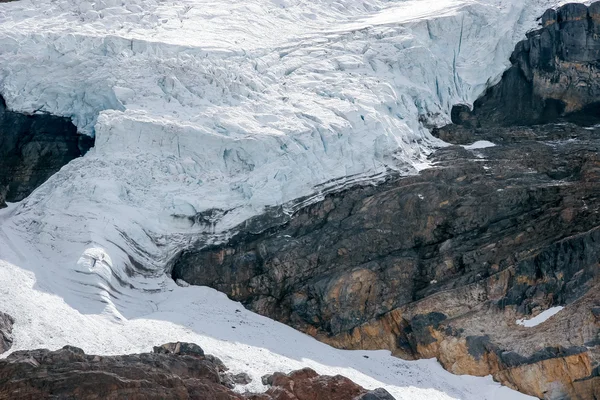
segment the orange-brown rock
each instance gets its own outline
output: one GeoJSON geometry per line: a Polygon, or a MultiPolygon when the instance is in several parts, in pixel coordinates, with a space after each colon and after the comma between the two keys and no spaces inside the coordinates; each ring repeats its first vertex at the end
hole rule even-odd
{"type": "Polygon", "coordinates": [[[334,400],[363,399],[368,393],[368,398],[374,400],[393,400],[393,397],[383,389],[378,389],[374,391],[368,391],[344,377],[339,375],[333,376],[322,376],[318,374],[313,370],[309,368],[305,368],[288,374],[278,373],[262,378],[266,383],[272,387],[264,394],[276,400],[334,400]]]}
{"type": "Polygon", "coordinates": [[[195,344],[177,342],[155,347],[153,353],[113,356],[103,356],[87,355],[80,349],[68,345],[57,351],[42,350],[16,351],[0,362],[0,400],[32,399],[76,399],[80,400],[113,399],[143,400],[150,399],[221,400],[346,400],[394,400],[384,389],[369,391],[342,376],[321,376],[309,368],[287,374],[276,373],[266,379],[270,387],[266,393],[235,393],[226,382],[225,365],[213,356],[204,354],[203,350],[195,344]]]}
{"type": "Polygon", "coordinates": [[[596,314],[600,315],[600,299],[594,294],[600,286],[600,124],[600,1],[588,6],[570,3],[544,14],[541,29],[529,33],[526,40],[518,44],[511,58],[513,66],[473,106],[456,105],[451,112],[455,125],[434,129],[434,134],[454,144],[468,144],[484,139],[496,143],[494,147],[470,150],[457,146],[440,149],[430,157],[433,166],[412,177],[392,177],[377,186],[362,186],[327,194],[323,200],[304,207],[293,204],[273,209],[238,226],[226,242],[217,244],[195,243],[173,259],[172,278],[218,289],[252,310],[291,325],[335,346],[352,349],[388,349],[403,358],[437,357],[445,368],[457,374],[493,375],[496,379],[519,390],[547,399],[586,398],[595,390],[600,360],[600,336],[596,314]],[[517,319],[532,317],[551,307],[561,305],[566,309],[537,327],[527,328],[516,324],[517,319]],[[296,210],[292,217],[285,211],[296,210]]]}

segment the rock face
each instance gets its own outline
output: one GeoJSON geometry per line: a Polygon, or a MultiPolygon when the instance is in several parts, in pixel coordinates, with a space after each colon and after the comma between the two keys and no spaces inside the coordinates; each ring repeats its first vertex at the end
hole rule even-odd
{"type": "Polygon", "coordinates": [[[11,202],[20,201],[71,160],[84,154],[93,146],[93,139],[87,136],[78,134],[76,128],[69,119],[50,115],[41,114],[29,115],[13,112],[7,109],[4,101],[0,96],[0,208],[4,206],[6,201],[11,202]]]}
{"type": "Polygon", "coordinates": [[[321,376],[309,369],[293,372],[288,375],[277,373],[267,379],[270,387],[265,394],[235,393],[222,382],[222,372],[227,369],[219,359],[205,354],[199,346],[189,343],[170,343],[155,348],[153,353],[116,356],[103,356],[87,355],[79,348],[68,346],[56,351],[42,350],[16,351],[0,362],[0,399],[47,399],[51,398],[70,399],[173,399],[240,400],[244,399],[259,400],[388,400],[393,399],[384,389],[369,391],[340,376],[321,376]]]}
{"type": "Polygon", "coordinates": [[[567,4],[555,10],[548,10],[541,19],[542,28],[529,33],[526,39],[517,45],[511,57],[512,67],[505,72],[500,83],[490,88],[474,105],[474,111],[470,112],[467,106],[456,107],[452,113],[453,123],[475,127],[487,127],[536,124],[552,122],[558,117],[568,116],[572,119],[585,119],[596,122],[600,116],[600,36],[600,2],[596,2],[587,7],[583,4],[573,3],[567,4]]]}
{"type": "Polygon", "coordinates": [[[342,348],[387,349],[404,358],[438,357],[447,369],[458,374],[493,375],[499,380],[529,394],[553,398],[570,389],[574,380],[591,377],[597,361],[598,326],[591,310],[600,302],[596,295],[600,256],[600,129],[585,129],[572,124],[505,130],[506,145],[471,151],[456,146],[441,150],[435,155],[436,166],[414,177],[394,179],[376,187],[361,187],[330,195],[323,201],[300,210],[289,222],[257,233],[243,232],[221,245],[187,250],[174,262],[173,275],[190,283],[214,287],[253,310],[296,327],[324,341],[342,348]],[[536,314],[552,306],[566,304],[564,322],[556,316],[541,329],[516,326],[516,319],[536,314]],[[555,371],[528,375],[518,372],[520,368],[555,371]]]}
{"type": "Polygon", "coordinates": [[[462,145],[486,138],[499,145],[471,150],[458,146],[441,149],[431,157],[435,166],[414,177],[392,178],[379,186],[357,187],[326,196],[323,201],[298,210],[291,219],[274,210],[245,224],[225,243],[208,246],[200,242],[181,253],[172,264],[172,278],[218,289],[257,312],[279,320],[335,346],[353,349],[388,349],[401,358],[437,358],[446,369],[457,374],[486,375],[525,393],[548,399],[587,399],[600,397],[600,273],[600,128],[572,124],[594,119],[599,96],[596,64],[600,59],[600,44],[596,30],[600,28],[600,2],[588,7],[570,4],[544,13],[542,29],[532,33],[515,50],[512,69],[475,104],[473,111],[460,105],[453,108],[452,119],[459,124],[437,129],[434,133],[445,140],[462,145]],[[515,323],[519,318],[530,318],[557,304],[566,308],[538,326],[526,328],[515,323]]]}
{"type": "Polygon", "coordinates": [[[9,350],[12,345],[13,340],[12,335],[12,327],[14,323],[14,319],[9,315],[0,311],[0,355],[8,350],[9,350]]]}

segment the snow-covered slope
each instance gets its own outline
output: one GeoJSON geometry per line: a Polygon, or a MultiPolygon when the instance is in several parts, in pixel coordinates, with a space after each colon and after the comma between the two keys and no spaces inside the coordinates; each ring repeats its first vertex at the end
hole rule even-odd
{"type": "MultiPolygon", "coordinates": [[[[80,347],[89,353],[118,354],[148,351],[155,345],[177,340],[197,343],[207,351],[220,357],[235,372],[248,372],[254,380],[251,384],[238,390],[263,391],[260,376],[277,371],[290,371],[308,366],[323,374],[341,374],[370,389],[385,387],[397,400],[511,400],[531,398],[494,383],[491,377],[481,378],[453,375],[443,369],[435,360],[405,361],[391,356],[388,351],[350,351],[336,350],[284,325],[245,310],[241,304],[231,301],[223,294],[204,287],[180,287],[171,282],[159,293],[150,294],[136,293],[140,300],[152,305],[152,311],[134,318],[116,320],[110,309],[104,312],[91,308],[78,311],[72,306],[80,301],[76,296],[61,297],[48,292],[43,264],[28,271],[0,259],[0,309],[16,317],[13,350],[38,348],[42,347],[56,349],[68,344],[80,347]]],[[[12,257],[9,251],[3,250],[3,256],[12,257]]],[[[70,284],[66,278],[62,284],[70,284]]]]}
{"type": "MultiPolygon", "coordinates": [[[[189,337],[213,350],[203,333],[219,337],[233,305],[207,289],[175,287],[163,272],[171,256],[200,234],[210,239],[270,205],[281,204],[315,192],[315,187],[341,186],[350,182],[376,180],[390,170],[413,173],[425,165],[424,158],[438,143],[419,122],[446,123],[451,104],[473,101],[507,66],[509,53],[544,10],[558,2],[549,0],[422,0],[418,1],[348,0],[257,0],[239,1],[171,0],[23,0],[0,4],[0,91],[11,109],[29,112],[43,111],[71,117],[82,132],[96,136],[96,147],[84,157],[73,161],[21,203],[0,214],[0,266],[5,284],[0,307],[16,317],[17,348],[74,344],[101,353],[147,349],[151,344],[189,337]],[[194,225],[185,217],[213,208],[229,211],[211,227],[194,225]],[[200,320],[207,313],[219,316],[200,320]]],[[[390,368],[369,369],[370,361],[326,348],[292,331],[243,311],[243,317],[256,321],[254,345],[268,347],[273,335],[259,336],[262,331],[282,332],[281,346],[270,350],[258,370],[265,371],[275,365],[288,369],[302,364],[288,360],[309,352],[308,358],[327,366],[327,360],[355,368],[372,378],[403,386],[397,371],[427,365],[451,384],[439,388],[468,399],[467,378],[454,378],[427,363],[410,364],[380,354],[375,358],[390,368]],[[291,353],[295,339],[305,348],[291,353]]],[[[241,348],[221,342],[223,354],[235,355],[241,348]]],[[[255,352],[243,358],[258,363],[255,352]]],[[[244,333],[229,338],[243,343],[244,333]]]]}

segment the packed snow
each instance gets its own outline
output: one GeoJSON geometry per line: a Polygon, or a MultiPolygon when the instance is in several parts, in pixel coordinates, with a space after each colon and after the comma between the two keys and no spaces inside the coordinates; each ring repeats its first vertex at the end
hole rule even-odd
{"type": "Polygon", "coordinates": [[[530,319],[520,319],[516,321],[517,324],[528,328],[536,326],[544,322],[561,311],[564,307],[560,306],[556,306],[546,310],[534,317],[530,319]]]}
{"type": "Polygon", "coordinates": [[[495,144],[489,141],[483,140],[479,141],[477,141],[469,145],[465,145],[461,146],[468,150],[474,150],[487,148],[496,146],[495,144]]]}
{"type": "Polygon", "coordinates": [[[21,203],[0,211],[0,309],[16,317],[15,349],[77,345],[92,353],[109,354],[149,350],[152,345],[175,340],[191,340],[225,359],[233,368],[254,374],[256,386],[259,374],[309,365],[323,373],[341,373],[368,387],[384,386],[399,399],[490,399],[525,398],[484,378],[453,377],[433,361],[405,362],[382,352],[347,352],[334,350],[284,326],[251,313],[208,288],[177,286],[164,272],[174,254],[199,238],[210,241],[268,206],[283,204],[305,196],[315,201],[327,190],[349,184],[375,182],[391,171],[410,175],[427,166],[426,156],[440,143],[424,126],[446,123],[453,103],[470,103],[500,76],[514,47],[545,9],[558,3],[550,0],[251,0],[240,2],[196,0],[22,0],[0,4],[0,92],[11,109],[24,112],[46,112],[70,117],[83,133],[96,136],[96,146],[87,155],[68,164],[21,203]],[[219,216],[210,227],[192,224],[189,217],[213,208],[219,216]]]}

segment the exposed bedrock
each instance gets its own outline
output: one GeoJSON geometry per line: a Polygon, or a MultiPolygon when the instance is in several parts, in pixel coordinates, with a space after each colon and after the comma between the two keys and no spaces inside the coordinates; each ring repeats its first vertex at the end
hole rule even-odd
{"type": "Polygon", "coordinates": [[[9,350],[12,345],[13,340],[12,335],[12,327],[14,323],[14,319],[9,315],[0,311],[0,355],[8,350],[9,350]]]}
{"type": "Polygon", "coordinates": [[[264,393],[235,393],[228,381],[227,367],[216,357],[204,354],[203,350],[195,344],[178,342],[156,347],[152,353],[112,356],[87,355],[79,348],[68,346],[56,351],[42,350],[16,351],[0,362],[0,399],[148,399],[243,400],[394,400],[384,388],[369,391],[342,376],[323,376],[308,368],[286,374],[278,373],[262,378],[270,388],[264,393]]]}
{"type": "Polygon", "coordinates": [[[457,145],[439,150],[432,156],[433,167],[411,177],[391,178],[381,185],[357,187],[327,195],[324,200],[297,211],[292,218],[278,219],[274,210],[239,227],[236,235],[223,244],[208,246],[200,242],[182,252],[172,263],[173,278],[218,289],[253,310],[293,326],[335,346],[352,349],[388,349],[404,359],[437,357],[445,368],[457,374],[488,375],[524,393],[547,399],[579,399],[600,398],[600,279],[600,127],[584,127],[561,119],[567,116],[577,123],[595,118],[598,98],[595,63],[598,58],[595,30],[600,17],[600,2],[588,7],[570,4],[545,14],[542,28],[516,47],[511,70],[475,104],[473,113],[459,106],[453,110],[454,120],[462,124],[436,129],[437,136],[454,143],[470,143],[484,138],[498,146],[468,150],[457,145]],[[517,325],[517,319],[534,317],[552,306],[565,306],[561,312],[534,327],[517,325]],[[558,113],[547,111],[559,103],[558,113]],[[537,124],[553,120],[561,123],[537,124]]]}
{"type": "Polygon", "coordinates": [[[69,119],[45,114],[28,115],[7,110],[4,100],[0,97],[0,208],[4,207],[6,202],[15,202],[23,199],[71,160],[85,154],[93,145],[93,139],[88,136],[78,134],[76,128],[69,119]]]}
{"type": "Polygon", "coordinates": [[[566,125],[528,128],[525,134],[539,139],[472,151],[456,146],[436,152],[436,166],[413,177],[394,179],[375,187],[360,187],[329,195],[323,201],[298,211],[289,222],[258,233],[243,232],[220,246],[191,248],[181,254],[173,266],[173,277],[194,284],[214,287],[255,311],[291,325],[333,345],[344,348],[389,349],[402,358],[437,357],[447,369],[457,374],[493,375],[502,382],[539,397],[556,398],[573,391],[575,380],[592,379],[597,362],[598,325],[592,308],[600,305],[600,299],[596,298],[600,256],[600,158],[600,130],[566,125]],[[567,305],[566,309],[539,328],[527,328],[516,325],[517,318],[534,315],[554,305],[567,305]],[[568,139],[577,134],[578,140],[543,142],[546,131],[568,139]]]}
{"type": "Polygon", "coordinates": [[[596,2],[588,7],[582,4],[574,3],[567,4],[555,10],[546,11],[541,19],[542,28],[527,34],[527,39],[518,43],[511,57],[512,67],[507,70],[498,84],[488,89],[484,95],[475,102],[472,113],[467,105],[455,106],[452,112],[452,119],[454,123],[469,127],[482,128],[501,126],[526,125],[553,122],[558,118],[567,117],[573,121],[590,122],[600,121],[600,25],[600,2],[596,2]]]}

